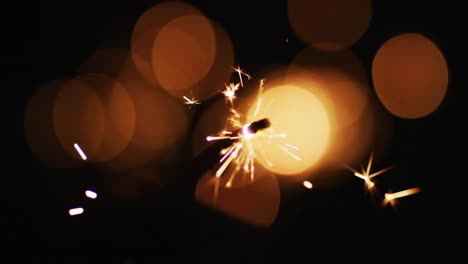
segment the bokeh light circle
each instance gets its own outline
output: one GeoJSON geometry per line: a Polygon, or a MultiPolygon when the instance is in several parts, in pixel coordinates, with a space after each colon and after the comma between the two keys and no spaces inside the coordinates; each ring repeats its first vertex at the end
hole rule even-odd
{"type": "Polygon", "coordinates": [[[194,85],[206,77],[214,63],[216,52],[216,38],[214,32],[208,19],[199,15],[181,16],[171,21],[161,29],[156,38],[153,49],[152,56],[152,64],[155,76],[159,84],[170,93],[180,97],[188,94],[194,85]]]}
{"type": "Polygon", "coordinates": [[[53,111],[55,99],[65,82],[64,80],[56,80],[47,83],[39,87],[31,97],[28,102],[25,112],[24,120],[25,138],[32,153],[42,164],[48,168],[58,169],[71,168],[76,167],[79,163],[78,161],[67,154],[56,136],[53,123],[53,111]]]}
{"type": "Polygon", "coordinates": [[[55,98],[53,113],[53,122],[56,135],[59,141],[68,154],[78,159],[82,159],[74,146],[75,143],[79,145],[86,155],[88,160],[92,161],[96,161],[96,157],[104,137],[105,129],[105,109],[101,101],[95,91],[84,82],[77,79],[67,80],[55,98]]]}
{"type": "Polygon", "coordinates": [[[370,23],[372,12],[371,0],[331,0],[327,1],[315,0],[288,0],[288,15],[291,26],[301,39],[303,39],[308,45],[317,49],[328,51],[333,51],[342,50],[349,47],[359,40],[366,31],[370,23]]]}
{"type": "Polygon", "coordinates": [[[406,33],[394,37],[385,42],[380,48],[375,56],[372,65],[372,76],[374,87],[379,98],[383,105],[393,114],[398,117],[411,119],[423,117],[430,114],[437,109],[446,94],[448,82],[448,68],[443,54],[434,42],[428,38],[422,35],[414,33],[406,33]]]}
{"type": "Polygon", "coordinates": [[[134,104],[125,87],[120,83],[103,74],[90,73],[78,76],[75,80],[85,83],[94,91],[99,98],[103,106],[104,114],[104,135],[101,143],[95,155],[95,160],[101,162],[110,160],[122,152],[129,143],[133,135],[135,128],[136,117],[134,104]]]}
{"type": "Polygon", "coordinates": [[[308,48],[302,50],[294,57],[289,66],[285,79],[285,83],[297,85],[304,88],[319,96],[328,111],[331,125],[333,130],[344,128],[351,125],[360,118],[366,107],[369,101],[368,75],[358,57],[350,51],[342,51],[331,53],[324,53],[308,48]]]}
{"type": "Polygon", "coordinates": [[[257,161],[263,166],[276,173],[283,175],[288,175],[300,173],[308,169],[318,162],[326,150],[328,143],[330,126],[326,109],[315,95],[300,87],[292,85],[280,85],[267,90],[262,94],[262,106],[257,110],[255,103],[249,110],[247,116],[248,122],[253,122],[265,118],[269,119],[272,127],[268,129],[273,137],[269,137],[266,131],[264,132],[265,136],[255,136],[252,140],[256,141],[255,147],[257,153],[266,153],[263,155],[257,155],[257,161]],[[285,138],[274,136],[276,135],[286,134],[285,138]],[[293,153],[298,159],[287,153],[293,153]]]}
{"type": "Polygon", "coordinates": [[[199,202],[222,212],[229,216],[252,225],[263,227],[269,227],[274,223],[278,214],[280,206],[280,189],[278,181],[271,173],[264,173],[260,172],[255,181],[248,185],[245,185],[241,188],[226,188],[224,182],[220,183],[217,197],[215,198],[214,193],[216,186],[216,181],[221,179],[215,177],[210,173],[204,174],[197,183],[195,193],[195,198],[199,202]]]}
{"type": "Polygon", "coordinates": [[[118,171],[125,171],[144,167],[148,162],[157,158],[161,160],[171,157],[177,152],[177,147],[181,140],[185,134],[188,127],[190,115],[186,106],[182,103],[163,91],[163,90],[148,83],[142,78],[132,60],[127,60],[122,67],[122,70],[116,79],[120,83],[124,86],[134,106],[135,116],[135,126],[132,138],[126,148],[116,157],[105,164],[108,168],[118,171]]]}
{"type": "Polygon", "coordinates": [[[152,66],[152,54],[155,40],[158,34],[163,27],[171,21],[181,16],[190,15],[201,15],[201,12],[190,4],[177,1],[170,1],[157,4],[144,12],[138,19],[133,29],[130,44],[131,56],[138,71],[145,80],[146,81],[154,85],[156,84],[154,73],[152,66]]]}

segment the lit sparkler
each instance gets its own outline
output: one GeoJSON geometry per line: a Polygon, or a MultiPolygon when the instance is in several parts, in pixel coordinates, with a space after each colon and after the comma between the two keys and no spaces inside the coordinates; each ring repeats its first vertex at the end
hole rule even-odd
{"type": "Polygon", "coordinates": [[[83,151],[77,143],[74,143],[74,147],[83,160],[87,160],[87,157],[83,151]]]}
{"type": "Polygon", "coordinates": [[[371,181],[372,178],[377,176],[383,173],[392,168],[393,167],[388,167],[378,171],[371,174],[370,172],[373,160],[373,153],[371,153],[367,166],[365,170],[361,165],[361,172],[359,172],[353,168],[349,168],[354,174],[357,177],[363,179],[368,189],[369,190],[370,190],[375,187],[375,183],[371,181]]]}
{"type": "Polygon", "coordinates": [[[394,193],[385,193],[383,204],[384,206],[388,204],[394,206],[397,199],[408,196],[413,195],[420,192],[422,190],[418,187],[413,188],[409,189],[394,193]]]}
{"type": "MultiPolygon", "coordinates": [[[[239,66],[233,69],[239,74],[240,83],[231,83],[225,86],[226,89],[222,92],[231,105],[230,111],[230,115],[227,119],[226,126],[232,127],[234,131],[230,131],[226,128],[216,135],[211,135],[206,137],[206,141],[211,141],[227,139],[233,140],[233,144],[220,152],[222,157],[220,160],[221,165],[217,170],[215,174],[216,178],[215,182],[214,199],[217,200],[219,188],[219,178],[225,174],[229,166],[233,163],[233,169],[226,183],[225,187],[230,188],[235,177],[241,170],[246,174],[250,174],[250,180],[253,181],[255,173],[255,160],[257,155],[261,155],[267,162],[269,166],[273,166],[266,154],[262,149],[260,143],[254,139],[261,137],[267,137],[268,139],[279,138],[287,138],[286,133],[276,134],[271,126],[270,120],[265,118],[252,122],[245,122],[243,116],[234,108],[234,101],[237,89],[243,86],[242,75],[246,76],[249,80],[251,76],[243,72],[239,66]]],[[[265,79],[260,80],[254,113],[250,120],[256,120],[260,108],[262,104],[262,94],[265,79]]],[[[279,145],[280,149],[295,159],[300,160],[299,156],[292,152],[300,150],[299,148],[290,144],[285,143],[279,145]]]]}

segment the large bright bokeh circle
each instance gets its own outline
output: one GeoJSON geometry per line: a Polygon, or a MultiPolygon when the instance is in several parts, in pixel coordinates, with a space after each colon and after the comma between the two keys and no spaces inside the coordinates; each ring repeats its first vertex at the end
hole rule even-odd
{"type": "Polygon", "coordinates": [[[326,110],[318,98],[310,92],[298,86],[290,85],[282,85],[271,88],[263,93],[261,106],[256,114],[257,108],[255,103],[249,110],[247,117],[249,123],[264,118],[268,118],[271,123],[271,127],[264,131],[260,131],[253,139],[253,145],[257,153],[256,159],[262,166],[275,173],[283,175],[290,175],[300,173],[310,168],[317,163],[325,152],[328,144],[330,127],[328,116],[326,110]],[[285,137],[281,137],[284,133],[285,137]]]}

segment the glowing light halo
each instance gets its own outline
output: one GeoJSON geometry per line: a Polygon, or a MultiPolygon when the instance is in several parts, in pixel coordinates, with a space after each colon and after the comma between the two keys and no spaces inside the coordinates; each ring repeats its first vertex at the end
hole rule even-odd
{"type": "Polygon", "coordinates": [[[264,167],[273,172],[282,175],[292,175],[301,173],[312,167],[319,161],[327,149],[329,137],[330,127],[327,111],[319,99],[315,95],[299,86],[284,84],[267,89],[262,95],[262,105],[258,108],[254,105],[248,110],[247,119],[249,123],[255,121],[251,117],[256,116],[256,120],[264,118],[268,118],[271,122],[271,128],[259,133],[267,133],[273,129],[277,135],[284,135],[284,137],[275,137],[275,143],[285,142],[292,148],[288,151],[280,144],[272,144],[272,138],[268,137],[254,137],[256,148],[258,153],[265,153],[262,155],[258,155],[256,160],[264,167]],[[314,136],[310,136],[312,132],[314,136]]]}

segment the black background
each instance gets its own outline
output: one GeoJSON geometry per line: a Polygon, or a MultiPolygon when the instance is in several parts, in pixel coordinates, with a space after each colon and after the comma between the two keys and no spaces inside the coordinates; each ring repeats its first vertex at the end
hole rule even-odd
{"type": "MultiPolygon", "coordinates": [[[[147,195],[136,203],[115,203],[104,198],[93,201],[80,201],[87,209],[86,214],[74,218],[67,215],[68,208],[75,204],[82,189],[88,185],[99,186],[102,182],[90,180],[95,172],[93,166],[83,167],[72,174],[86,174],[88,180],[76,183],[76,187],[67,189],[68,195],[58,195],[46,180],[49,173],[30,153],[23,134],[23,117],[28,98],[38,86],[53,79],[73,77],[81,63],[98,47],[129,47],[131,27],[109,32],[113,26],[134,21],[157,1],[113,1],[82,1],[24,4],[8,7],[4,11],[10,14],[4,23],[4,42],[7,46],[4,51],[4,101],[7,105],[6,118],[8,155],[14,158],[14,163],[5,162],[2,187],[7,198],[7,244],[29,253],[31,249],[40,249],[41,261],[48,263],[86,263],[95,261],[94,253],[101,253],[100,263],[129,263],[178,261],[187,262],[238,260],[271,261],[281,255],[292,262],[294,258],[312,262],[325,257],[334,260],[338,258],[376,261],[387,260],[429,260],[435,257],[448,262],[461,258],[466,251],[465,185],[466,169],[466,86],[468,14],[462,3],[455,1],[439,1],[434,3],[409,1],[374,1],[372,23],[362,39],[352,47],[370,73],[372,59],[379,47],[389,38],[400,33],[419,32],[431,38],[443,51],[448,64],[450,77],[447,95],[438,110],[429,116],[415,120],[405,120],[392,117],[392,143],[382,164],[398,164],[398,170],[391,172],[395,179],[394,186],[421,186],[423,192],[400,203],[397,211],[379,208],[363,191],[362,181],[354,179],[335,190],[311,191],[283,182],[282,204],[277,221],[271,228],[256,228],[229,218],[183,197],[188,195],[169,191],[147,195]],[[288,192],[293,186],[297,192],[288,192]]],[[[254,3],[243,1],[189,1],[222,26],[232,39],[235,50],[235,62],[254,75],[278,65],[284,65],[305,46],[293,33],[288,23],[286,1],[269,1],[254,3]]],[[[181,176],[174,172],[175,179],[181,176]]]]}

